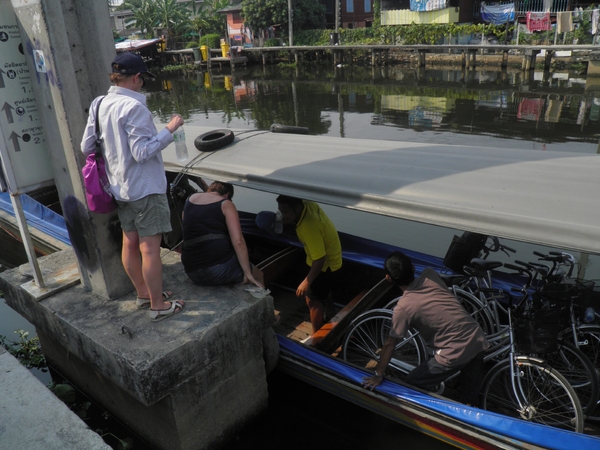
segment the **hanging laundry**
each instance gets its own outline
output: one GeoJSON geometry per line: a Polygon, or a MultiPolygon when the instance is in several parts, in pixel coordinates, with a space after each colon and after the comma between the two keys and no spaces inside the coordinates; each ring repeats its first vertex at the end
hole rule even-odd
{"type": "Polygon", "coordinates": [[[420,12],[437,10],[446,8],[448,4],[448,0],[410,0],[410,11],[418,11],[420,12]]]}
{"type": "Polygon", "coordinates": [[[526,19],[526,24],[529,31],[545,31],[551,29],[550,14],[545,12],[540,13],[536,12],[527,12],[526,19]]]}
{"type": "Polygon", "coordinates": [[[498,25],[502,25],[508,22],[514,22],[515,14],[515,10],[514,3],[506,4],[498,5],[500,4],[488,5],[482,1],[481,6],[481,18],[484,22],[493,24],[498,25]]]}
{"type": "Polygon", "coordinates": [[[564,102],[558,98],[548,98],[548,104],[545,115],[545,122],[552,123],[559,123],[562,107],[564,102]]]}
{"type": "Polygon", "coordinates": [[[550,12],[552,6],[553,0],[543,0],[543,11],[546,12],[550,12]]]}
{"type": "Polygon", "coordinates": [[[518,119],[535,121],[539,120],[541,113],[545,103],[545,99],[539,99],[523,98],[519,104],[518,108],[517,117],[518,119]]]}
{"type": "Polygon", "coordinates": [[[593,98],[592,103],[590,110],[589,120],[592,121],[598,121],[600,118],[600,99],[593,98]]]}
{"type": "Polygon", "coordinates": [[[592,35],[596,35],[598,31],[598,24],[600,15],[598,9],[594,9],[592,12],[591,21],[591,33],[592,35]]]}
{"type": "Polygon", "coordinates": [[[585,115],[587,108],[587,104],[585,99],[583,99],[580,104],[578,115],[576,121],[577,125],[581,125],[584,123],[585,119],[585,115]]]}
{"type": "Polygon", "coordinates": [[[557,12],[557,32],[560,33],[569,32],[573,31],[573,18],[571,12],[566,11],[564,12],[557,12]]]}

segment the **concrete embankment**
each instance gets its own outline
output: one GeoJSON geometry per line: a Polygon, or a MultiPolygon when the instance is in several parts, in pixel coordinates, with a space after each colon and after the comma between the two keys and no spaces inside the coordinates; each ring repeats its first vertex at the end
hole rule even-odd
{"type": "MultiPolygon", "coordinates": [[[[28,266],[23,266],[0,274],[0,288],[4,291],[6,303],[35,325],[46,360],[79,389],[157,449],[190,450],[218,447],[233,436],[238,429],[267,406],[268,397],[266,376],[276,361],[278,347],[273,328],[273,301],[269,295],[256,299],[246,292],[247,285],[200,287],[193,284],[184,273],[178,254],[163,251],[163,288],[174,292],[174,299],[186,300],[184,311],[159,323],[151,322],[147,310],[136,308],[134,291],[116,300],[107,300],[84,290],[83,285],[77,284],[43,298],[34,296],[31,289],[25,288],[32,278],[26,274],[28,266]]],[[[44,280],[55,280],[53,274],[68,272],[77,263],[73,250],[66,250],[38,259],[44,280]]]]}
{"type": "Polygon", "coordinates": [[[0,348],[0,448],[16,450],[107,450],[111,449],[98,434],[91,430],[88,426],[17,360],[1,346],[0,348]]]}

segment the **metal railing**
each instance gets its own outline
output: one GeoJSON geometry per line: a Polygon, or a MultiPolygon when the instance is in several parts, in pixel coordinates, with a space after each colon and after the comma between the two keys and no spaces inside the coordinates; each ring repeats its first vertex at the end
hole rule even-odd
{"type": "MultiPolygon", "coordinates": [[[[515,7],[515,14],[525,14],[528,12],[543,12],[548,10],[552,13],[567,11],[571,10],[571,0],[517,0],[513,1],[507,0],[497,2],[501,4],[509,4],[514,3],[515,7]]],[[[481,2],[477,1],[474,4],[476,15],[478,17],[480,12],[481,2]]]]}
{"type": "Polygon", "coordinates": [[[515,4],[515,12],[521,14],[528,12],[542,12],[547,11],[549,6],[549,12],[561,12],[569,10],[570,2],[569,0],[519,0],[514,2],[515,4]]]}

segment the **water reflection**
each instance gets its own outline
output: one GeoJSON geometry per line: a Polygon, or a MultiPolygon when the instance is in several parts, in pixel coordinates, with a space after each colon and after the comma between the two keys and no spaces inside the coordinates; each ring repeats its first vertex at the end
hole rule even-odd
{"type": "Polygon", "coordinates": [[[600,92],[591,81],[564,73],[446,69],[436,70],[397,67],[332,67],[308,65],[291,68],[254,66],[230,73],[189,71],[158,80],[148,85],[148,105],[160,121],[167,122],[173,112],[180,112],[189,124],[235,128],[268,129],[272,123],[309,127],[311,134],[370,139],[401,140],[506,147],[508,138],[511,147],[532,150],[551,150],[596,153],[598,148],[600,112],[600,92]]]}

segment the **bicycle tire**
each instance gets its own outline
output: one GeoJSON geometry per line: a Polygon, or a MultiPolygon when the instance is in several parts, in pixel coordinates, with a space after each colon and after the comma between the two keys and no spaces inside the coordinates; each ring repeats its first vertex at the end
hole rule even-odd
{"type": "Polygon", "coordinates": [[[545,355],[544,360],[547,364],[564,376],[565,378],[573,388],[578,396],[585,416],[590,416],[596,407],[600,390],[600,382],[596,371],[592,363],[582,351],[573,345],[567,342],[562,342],[559,349],[551,354],[545,355]]]}
{"type": "Polygon", "coordinates": [[[538,360],[524,356],[519,356],[515,358],[516,371],[514,381],[519,390],[515,392],[512,382],[510,359],[506,359],[493,366],[484,378],[481,396],[481,405],[483,409],[524,420],[565,429],[576,432],[582,432],[584,425],[584,417],[580,402],[574,390],[565,378],[557,371],[538,360]],[[518,399],[519,397],[524,408],[520,408],[518,399]]]}
{"type": "MultiPolygon", "coordinates": [[[[600,325],[594,324],[584,324],[576,326],[576,345],[589,359],[600,374],[600,325]]],[[[559,338],[570,342],[573,339],[572,330],[570,327],[559,333],[559,338]]]]}
{"type": "Polygon", "coordinates": [[[488,307],[483,304],[477,297],[463,290],[455,289],[453,292],[455,296],[469,315],[477,321],[486,335],[490,335],[496,332],[496,327],[495,322],[490,312],[488,307]]]}
{"type": "MultiPolygon", "coordinates": [[[[576,327],[576,340],[577,346],[587,357],[591,362],[599,378],[600,378],[600,325],[596,324],[583,324],[576,327]]],[[[598,400],[595,409],[588,413],[588,420],[596,421],[600,421],[600,405],[598,400]]],[[[563,331],[559,334],[559,338],[570,342],[573,338],[572,329],[568,328],[563,331]]]]}
{"type": "MultiPolygon", "coordinates": [[[[391,328],[392,311],[380,309],[366,312],[355,319],[351,324],[343,342],[342,351],[342,358],[349,363],[363,368],[374,369],[379,360],[381,350],[391,328]]],[[[385,373],[388,377],[400,380],[404,379],[409,370],[403,367],[400,362],[416,367],[426,360],[427,355],[423,341],[414,331],[410,329],[408,337],[397,344],[390,363],[385,373]]]]}
{"type": "Polygon", "coordinates": [[[384,309],[390,310],[393,311],[399,300],[399,298],[395,298],[387,303],[383,308],[384,309]]]}

